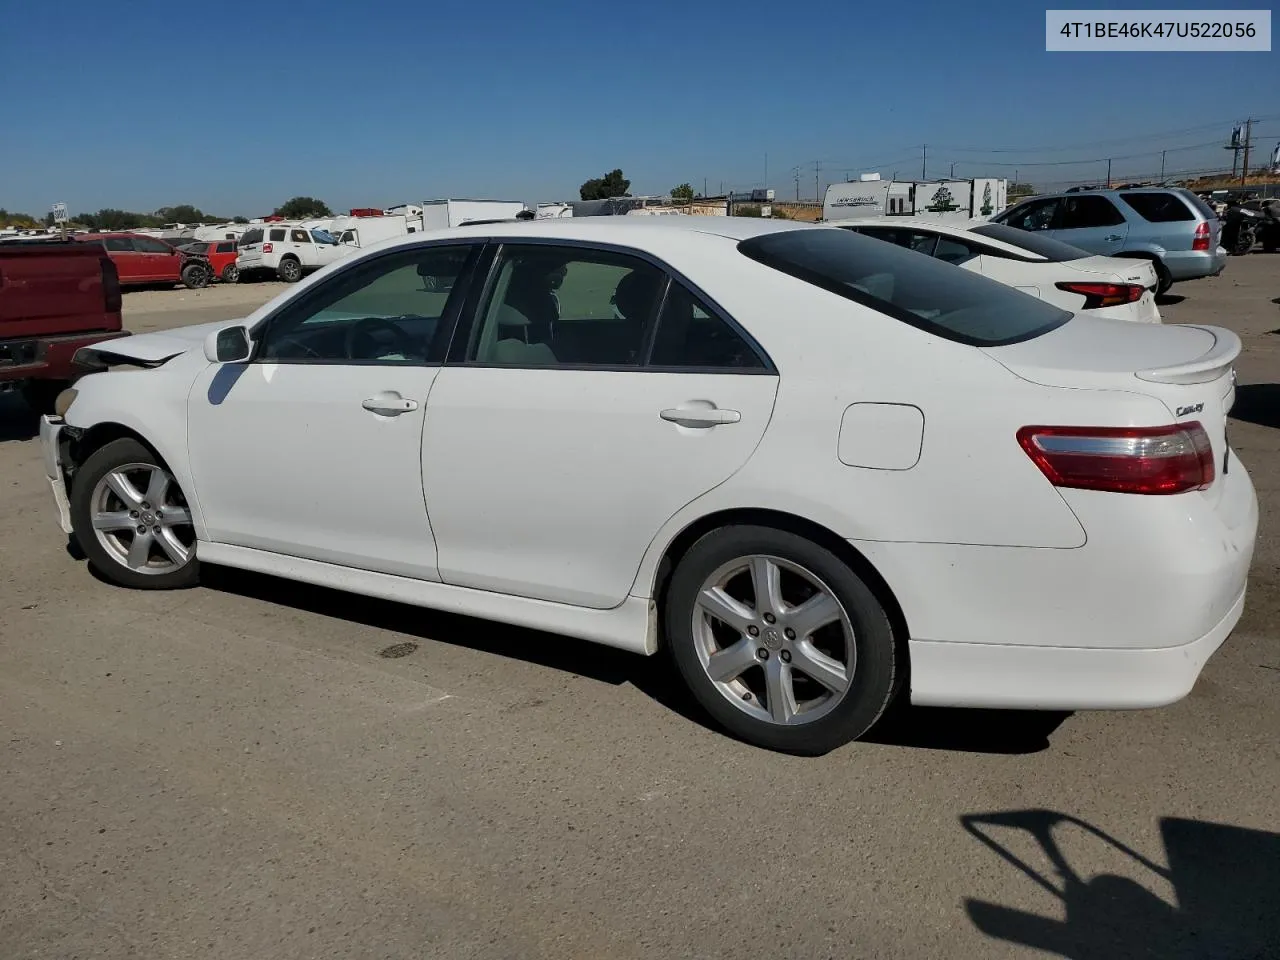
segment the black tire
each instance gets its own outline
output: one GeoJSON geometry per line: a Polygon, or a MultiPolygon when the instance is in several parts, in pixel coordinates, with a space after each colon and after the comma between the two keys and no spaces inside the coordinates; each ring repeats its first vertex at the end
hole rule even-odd
{"type": "Polygon", "coordinates": [[[1168,270],[1162,262],[1158,259],[1153,258],[1152,262],[1157,274],[1158,281],[1156,295],[1160,296],[1168,292],[1174,282],[1168,270]]]}
{"type": "Polygon", "coordinates": [[[56,397],[71,384],[67,381],[55,380],[34,380],[25,382],[21,389],[23,399],[31,410],[37,414],[53,414],[56,397]]]}
{"type": "Polygon", "coordinates": [[[104,445],[90,455],[76,472],[70,495],[70,510],[75,539],[93,567],[110,582],[121,586],[138,589],[176,589],[194,586],[199,581],[199,564],[193,549],[189,560],[182,566],[166,573],[142,573],[130,568],[106,550],[95,534],[92,523],[93,493],[102,477],[125,464],[145,464],[168,469],[151,450],[135,439],[123,438],[104,445]]]}
{"type": "Polygon", "coordinates": [[[896,695],[905,665],[898,664],[894,635],[888,616],[871,589],[845,562],[825,548],[801,536],[775,528],[743,525],[721,528],[702,537],[685,553],[672,574],[663,611],[667,647],[676,667],[696,700],[720,725],[743,740],[768,749],[807,755],[820,755],[866,734],[883,714],[896,695]],[[724,565],[740,557],[769,556],[798,565],[817,575],[842,607],[852,626],[856,662],[846,695],[827,714],[809,722],[785,726],[756,718],[734,704],[711,680],[698,656],[693,623],[696,600],[707,578],[724,565]]]}
{"type": "Polygon", "coordinates": [[[296,282],[300,280],[303,272],[300,262],[297,258],[290,256],[286,256],[281,260],[277,269],[277,276],[282,281],[290,283],[296,282]]]}
{"type": "Polygon", "coordinates": [[[207,286],[210,280],[210,270],[203,264],[193,262],[187,264],[182,268],[181,275],[182,283],[189,289],[199,289],[207,286]]]}
{"type": "Polygon", "coordinates": [[[233,262],[224,268],[221,278],[223,282],[231,284],[239,282],[239,271],[237,266],[233,262]]]}

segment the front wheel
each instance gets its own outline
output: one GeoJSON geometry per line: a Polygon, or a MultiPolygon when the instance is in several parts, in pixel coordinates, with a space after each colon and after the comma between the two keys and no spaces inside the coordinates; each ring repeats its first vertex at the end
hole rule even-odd
{"type": "Polygon", "coordinates": [[[76,474],[70,500],[72,523],[76,539],[92,565],[106,578],[117,585],[143,589],[169,589],[193,586],[198,580],[199,572],[190,507],[175,477],[145,445],[128,437],[104,445],[88,457],[76,474]]]}
{"type": "Polygon", "coordinates": [[[210,270],[203,264],[193,262],[187,264],[182,268],[181,275],[182,283],[189,289],[198,289],[207,286],[210,281],[210,270]]]}
{"type": "Polygon", "coordinates": [[[664,612],[668,649],[692,694],[715,720],[742,739],[766,748],[802,754],[821,754],[864,735],[885,711],[897,691],[899,672],[892,629],[885,611],[867,584],[835,554],[802,536],[767,527],[732,526],[705,535],[681,559],[672,576],[664,612]]]}

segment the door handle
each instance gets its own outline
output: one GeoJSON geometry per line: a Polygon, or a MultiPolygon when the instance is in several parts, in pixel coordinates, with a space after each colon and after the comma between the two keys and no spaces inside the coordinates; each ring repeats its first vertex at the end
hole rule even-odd
{"type": "Polygon", "coordinates": [[[1105,238],[1105,240],[1114,242],[1117,241],[1121,241],[1124,237],[1121,235],[1110,235],[1105,238]]]}
{"type": "Polygon", "coordinates": [[[704,428],[741,422],[740,411],[710,407],[702,408],[696,407],[666,408],[659,413],[662,419],[684,427],[704,428]]]}
{"type": "Polygon", "coordinates": [[[418,401],[402,397],[396,392],[384,392],[364,400],[361,405],[366,410],[384,416],[396,416],[418,409],[418,401]]]}

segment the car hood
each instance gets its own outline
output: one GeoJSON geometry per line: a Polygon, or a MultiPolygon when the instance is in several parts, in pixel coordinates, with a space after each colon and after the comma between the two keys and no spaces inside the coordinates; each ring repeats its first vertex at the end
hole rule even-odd
{"type": "Polygon", "coordinates": [[[209,333],[240,322],[235,319],[219,322],[202,324],[143,334],[137,334],[93,345],[81,350],[105,358],[114,358],[146,364],[159,364],[202,344],[209,333]]]}

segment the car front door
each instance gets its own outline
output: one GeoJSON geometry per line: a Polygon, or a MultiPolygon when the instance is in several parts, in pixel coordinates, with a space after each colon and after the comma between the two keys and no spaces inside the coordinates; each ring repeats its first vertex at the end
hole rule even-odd
{"type": "Polygon", "coordinates": [[[176,281],[180,280],[182,257],[176,249],[160,240],[144,236],[134,236],[133,241],[134,247],[146,257],[149,278],[154,281],[176,281]]]}
{"type": "Polygon", "coordinates": [[[325,231],[312,230],[310,235],[315,248],[313,256],[317,265],[323,267],[336,260],[340,259],[351,252],[350,247],[344,247],[335,242],[329,242],[334,239],[325,231]]]}
{"type": "Polygon", "coordinates": [[[255,352],[249,363],[211,365],[197,381],[188,401],[188,446],[198,502],[212,541],[419,579],[438,580],[435,545],[424,502],[421,471],[421,439],[426,401],[442,359],[451,315],[464,284],[456,283],[478,248],[466,244],[436,245],[394,251],[353,266],[287,302],[254,330],[255,352]]]}
{"type": "Polygon", "coordinates": [[[103,245],[116,268],[121,284],[134,284],[148,282],[151,278],[151,267],[147,254],[134,247],[134,238],[126,235],[104,237],[102,241],[103,245]]]}
{"type": "Polygon", "coordinates": [[[777,377],[763,355],[728,317],[651,262],[629,253],[578,246],[523,244],[502,247],[484,298],[455,335],[448,361],[433,386],[424,433],[422,471],[443,581],[453,584],[602,609],[621,604],[631,587],[643,554],[657,532],[679,509],[727,479],[748,460],[763,435],[777,392],[777,377]]]}
{"type": "Polygon", "coordinates": [[[1081,194],[1063,197],[1057,216],[1049,232],[1049,236],[1099,255],[1113,255],[1122,249],[1128,233],[1128,225],[1123,215],[1106,196],[1081,194]]]}

